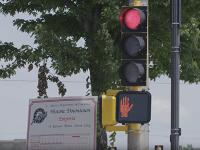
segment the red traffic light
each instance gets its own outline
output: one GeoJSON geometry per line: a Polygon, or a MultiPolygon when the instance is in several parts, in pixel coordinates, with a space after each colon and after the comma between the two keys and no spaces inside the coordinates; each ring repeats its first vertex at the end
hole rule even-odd
{"type": "Polygon", "coordinates": [[[121,27],[121,40],[120,47],[122,50],[122,64],[119,70],[121,82],[123,86],[145,86],[147,85],[148,65],[147,59],[148,55],[148,21],[148,15],[147,6],[124,6],[121,10],[119,18],[120,23],[121,27]]]}
{"type": "Polygon", "coordinates": [[[122,25],[122,21],[128,29],[133,30],[137,30],[138,26],[143,23],[145,19],[145,15],[143,11],[139,9],[135,8],[129,8],[131,9],[126,9],[122,11],[120,16],[119,18],[122,25]]]}

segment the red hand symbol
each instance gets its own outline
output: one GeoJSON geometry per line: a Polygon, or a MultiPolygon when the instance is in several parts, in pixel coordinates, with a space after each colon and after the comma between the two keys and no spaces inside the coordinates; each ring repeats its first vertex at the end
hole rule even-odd
{"type": "Polygon", "coordinates": [[[131,109],[132,109],[133,105],[134,104],[130,104],[129,99],[129,97],[125,96],[127,97],[123,97],[120,101],[120,109],[121,117],[128,117],[128,114],[131,109]]]}

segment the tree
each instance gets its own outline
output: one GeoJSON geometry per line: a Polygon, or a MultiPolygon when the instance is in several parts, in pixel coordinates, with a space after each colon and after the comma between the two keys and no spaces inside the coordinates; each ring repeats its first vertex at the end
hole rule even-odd
{"type": "Polygon", "coordinates": [[[7,67],[3,70],[4,72],[1,77],[5,77],[15,74],[14,70],[18,67],[22,67],[26,64],[30,64],[34,63],[37,65],[45,59],[51,59],[51,65],[55,70],[57,74],[63,76],[75,74],[81,70],[85,71],[90,70],[90,77],[92,90],[92,94],[96,95],[112,86],[116,85],[118,73],[116,75],[118,60],[116,58],[119,51],[118,44],[119,32],[117,32],[119,27],[117,17],[119,11],[120,3],[119,1],[115,1],[111,2],[107,1],[99,1],[95,2],[83,1],[79,2],[73,1],[60,1],[57,2],[53,1],[10,1],[0,5],[3,13],[13,15],[19,12],[26,12],[37,17],[33,20],[28,20],[18,19],[14,21],[14,25],[17,25],[21,31],[30,33],[35,39],[35,43],[39,46],[34,49],[24,44],[20,49],[16,49],[12,43],[1,43],[2,54],[1,58],[9,57],[9,60],[16,60],[17,62],[7,67]],[[84,39],[85,43],[84,47],[78,47],[77,43],[80,39],[84,39]]]}
{"type": "MultiPolygon", "coordinates": [[[[119,88],[118,68],[120,61],[119,41],[120,37],[118,17],[121,6],[127,4],[127,0],[80,0],[42,0],[3,0],[0,4],[0,11],[5,14],[15,15],[17,13],[27,13],[35,18],[30,20],[18,19],[14,20],[14,24],[22,31],[28,33],[34,37],[36,48],[26,45],[22,45],[19,49],[9,42],[0,42],[0,58],[9,63],[0,69],[0,77],[5,78],[15,74],[15,70],[29,65],[30,71],[33,66],[39,67],[39,77],[45,78],[49,71],[46,65],[47,60],[51,61],[50,65],[55,71],[57,75],[66,76],[75,74],[81,71],[90,71],[91,89],[93,95],[99,95],[108,88],[119,88]],[[77,44],[80,40],[84,41],[84,47],[77,44]]],[[[152,80],[161,75],[169,75],[170,53],[170,0],[164,0],[162,1],[149,1],[150,21],[150,63],[151,61],[150,76],[152,80]]],[[[183,16],[181,38],[181,79],[191,83],[200,81],[200,55],[199,47],[200,21],[198,7],[200,2],[193,0],[191,1],[183,0],[183,16]]],[[[60,87],[62,96],[65,92],[62,85],[55,76],[50,76],[46,78],[56,82],[60,87]]],[[[42,83],[40,87],[45,87],[39,96],[45,96],[46,83],[42,83]]]]}
{"type": "MultiPolygon", "coordinates": [[[[170,29],[170,25],[171,27],[170,20],[170,0],[165,0],[161,2],[156,1],[150,2],[150,32],[150,60],[152,64],[150,71],[150,78],[154,79],[159,76],[164,74],[170,76],[170,49],[171,45],[170,36],[171,38],[170,29]]],[[[192,1],[182,0],[182,15],[181,38],[181,63],[180,68],[181,74],[180,75],[181,80],[191,83],[198,82],[200,81],[200,67],[199,54],[200,46],[199,42],[200,38],[199,39],[200,29],[200,20],[198,16],[200,12],[197,7],[200,3],[196,1],[192,1]]]]}
{"type": "Polygon", "coordinates": [[[193,150],[193,146],[190,144],[188,144],[187,147],[183,147],[183,150],[193,150]]]}

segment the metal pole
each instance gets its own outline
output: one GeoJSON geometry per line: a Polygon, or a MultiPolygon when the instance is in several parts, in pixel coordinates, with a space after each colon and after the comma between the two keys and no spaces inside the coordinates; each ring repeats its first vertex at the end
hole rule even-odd
{"type": "Polygon", "coordinates": [[[139,124],[128,124],[128,150],[142,150],[141,147],[141,125],[139,124]]]}
{"type": "Polygon", "coordinates": [[[180,30],[179,32],[180,24],[180,20],[181,20],[180,16],[181,4],[181,0],[171,0],[171,4],[172,18],[171,17],[172,25],[172,40],[171,47],[172,45],[171,54],[171,133],[170,138],[171,146],[171,150],[178,150],[179,148],[179,137],[181,134],[181,130],[179,127],[179,88],[180,72],[179,74],[180,67],[179,69],[180,61],[180,30]]]}
{"type": "MultiPolygon", "coordinates": [[[[149,149],[149,135],[144,135],[144,133],[149,132],[149,125],[143,125],[136,123],[131,123],[129,124],[128,125],[128,141],[127,146],[128,144],[128,150],[147,150],[149,149]],[[147,136],[148,139],[145,138],[143,138],[147,136]]],[[[140,6],[142,5],[142,0],[129,0],[129,5],[140,6]]],[[[140,87],[131,87],[130,91],[131,90],[136,91],[140,91],[143,89],[140,87]]],[[[148,5],[148,0],[143,0],[145,5],[148,5]]]]}
{"type": "MultiPolygon", "coordinates": [[[[128,144],[128,150],[143,150],[142,147],[141,134],[142,136],[141,124],[135,123],[132,123],[128,124],[128,141],[127,146],[128,144]]],[[[132,89],[130,90],[137,91],[141,91],[141,87],[132,87],[132,89]]]]}
{"type": "MultiPolygon", "coordinates": [[[[146,124],[142,125],[138,123],[129,123],[128,126],[128,144],[127,142],[128,146],[128,150],[149,150],[149,124],[146,124]]],[[[131,87],[130,90],[135,91],[141,91],[141,87],[131,87]]]]}

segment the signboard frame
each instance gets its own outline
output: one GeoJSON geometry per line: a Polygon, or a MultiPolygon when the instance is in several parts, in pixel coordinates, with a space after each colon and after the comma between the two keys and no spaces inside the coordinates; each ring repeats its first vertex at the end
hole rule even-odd
{"type": "Polygon", "coordinates": [[[96,134],[97,130],[97,125],[96,127],[97,119],[97,105],[98,97],[96,96],[72,96],[68,97],[58,97],[46,98],[34,99],[30,99],[29,102],[28,120],[27,131],[27,150],[29,150],[29,139],[30,131],[31,119],[31,115],[34,115],[32,114],[31,113],[31,107],[35,104],[40,103],[63,102],[65,101],[70,102],[68,101],[73,102],[71,101],[78,102],[82,102],[86,101],[86,100],[91,102],[91,104],[94,104],[94,111],[93,109],[94,115],[93,113],[94,119],[94,133],[93,142],[92,146],[93,144],[93,149],[96,150],[96,146],[97,132],[96,134]]]}

